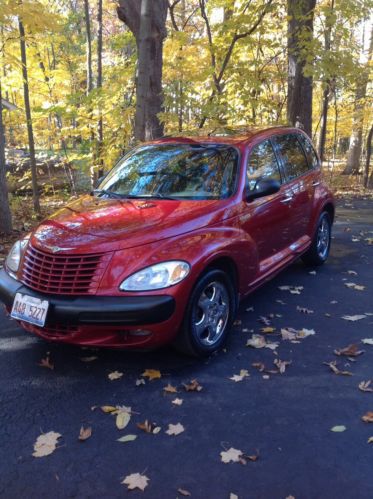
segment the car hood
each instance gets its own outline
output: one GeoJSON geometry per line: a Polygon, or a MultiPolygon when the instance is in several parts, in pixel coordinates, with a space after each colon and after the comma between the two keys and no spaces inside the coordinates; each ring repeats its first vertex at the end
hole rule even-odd
{"type": "Polygon", "coordinates": [[[165,238],[173,237],[217,222],[230,215],[227,209],[227,200],[125,200],[97,198],[87,195],[76,200],[57,212],[38,226],[32,235],[31,243],[41,249],[54,252],[64,251],[68,253],[78,250],[84,253],[90,253],[99,251],[124,249],[154,242],[165,238]]]}

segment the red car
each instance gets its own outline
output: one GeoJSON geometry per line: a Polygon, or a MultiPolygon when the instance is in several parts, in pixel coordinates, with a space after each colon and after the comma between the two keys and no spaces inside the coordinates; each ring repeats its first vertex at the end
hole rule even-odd
{"type": "Polygon", "coordinates": [[[193,355],[209,354],[221,347],[233,322],[240,300],[301,256],[307,264],[322,265],[328,257],[335,209],[333,196],[322,179],[319,160],[307,135],[296,128],[277,127],[253,131],[234,136],[166,138],[138,146],[123,157],[93,192],[72,202],[39,225],[31,234],[13,246],[0,273],[0,298],[13,318],[25,329],[48,340],[94,346],[150,348],[172,341],[180,350],[193,355]]]}

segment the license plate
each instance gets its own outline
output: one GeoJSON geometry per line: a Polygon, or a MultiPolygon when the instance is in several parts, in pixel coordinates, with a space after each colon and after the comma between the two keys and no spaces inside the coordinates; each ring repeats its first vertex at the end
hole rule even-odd
{"type": "Polygon", "coordinates": [[[47,300],[43,300],[33,297],[19,293],[16,293],[11,313],[12,318],[28,322],[35,325],[43,327],[45,323],[47,313],[49,305],[49,303],[47,300]]]}

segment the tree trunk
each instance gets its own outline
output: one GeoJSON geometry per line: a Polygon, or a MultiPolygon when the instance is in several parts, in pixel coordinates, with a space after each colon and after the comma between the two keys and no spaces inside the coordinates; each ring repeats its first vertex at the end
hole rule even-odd
{"type": "MultiPolygon", "coordinates": [[[[102,88],[102,48],[103,50],[102,33],[103,28],[102,21],[102,0],[98,0],[98,9],[97,18],[98,26],[97,49],[97,88],[100,89],[102,88]]],[[[99,99],[99,116],[97,134],[97,157],[99,166],[98,175],[99,179],[103,174],[102,148],[103,144],[103,125],[101,104],[99,99]]]]}
{"type": "Polygon", "coordinates": [[[22,69],[24,96],[24,100],[26,117],[28,137],[30,160],[32,179],[33,203],[34,211],[38,214],[40,214],[40,210],[39,195],[37,181],[37,172],[35,156],[35,150],[30,103],[29,96],[29,90],[27,66],[25,32],[23,24],[19,17],[19,24],[20,44],[22,69]]]}
{"type": "Polygon", "coordinates": [[[154,139],[163,136],[163,126],[158,117],[163,108],[162,81],[163,47],[163,41],[167,34],[165,26],[168,6],[167,0],[119,0],[118,17],[127,25],[134,35],[136,39],[138,58],[138,70],[136,92],[135,139],[139,141],[154,139]]]}
{"type": "Polygon", "coordinates": [[[350,143],[347,158],[347,164],[342,174],[358,174],[360,167],[360,160],[362,149],[363,126],[364,118],[364,100],[366,96],[369,78],[370,63],[372,59],[373,49],[373,29],[371,34],[368,59],[364,69],[360,72],[359,79],[357,84],[353,117],[353,127],[350,139],[350,143]]]}
{"type": "Polygon", "coordinates": [[[87,80],[86,85],[86,90],[87,96],[91,91],[93,86],[92,67],[92,57],[91,34],[90,20],[89,5],[89,0],[84,0],[84,12],[86,31],[86,75],[87,80]]]}
{"type": "Polygon", "coordinates": [[[373,173],[369,179],[370,163],[372,149],[373,127],[373,125],[372,125],[369,132],[367,139],[366,150],[366,159],[364,177],[364,187],[373,187],[373,173]]]}
{"type": "MultiPolygon", "coordinates": [[[[319,142],[319,156],[322,163],[324,161],[325,149],[327,126],[329,103],[330,90],[331,82],[331,78],[327,75],[325,82],[324,81],[325,86],[323,94],[322,115],[322,119],[320,131],[319,142]]],[[[331,0],[330,11],[326,18],[325,41],[324,48],[325,54],[329,55],[331,48],[331,42],[332,22],[330,17],[334,10],[334,0],[331,0]]]]}
{"type": "Polygon", "coordinates": [[[12,222],[11,213],[9,205],[8,194],[6,179],[5,145],[5,134],[3,125],[2,110],[1,101],[2,103],[2,98],[1,79],[0,82],[0,233],[10,234],[12,231],[12,222]]]}
{"type": "Polygon", "coordinates": [[[313,23],[314,11],[316,0],[288,0],[287,6],[288,14],[288,84],[287,117],[290,124],[294,126],[297,122],[300,123],[308,135],[312,136],[312,76],[306,76],[304,72],[306,61],[301,49],[306,39],[310,42],[313,36],[313,23]]]}

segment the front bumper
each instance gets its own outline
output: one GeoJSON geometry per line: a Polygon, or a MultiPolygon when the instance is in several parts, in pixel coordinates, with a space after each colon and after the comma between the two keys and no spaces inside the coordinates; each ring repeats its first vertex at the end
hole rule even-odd
{"type": "Polygon", "coordinates": [[[126,341],[128,334],[140,328],[156,333],[166,325],[172,323],[175,310],[175,300],[172,296],[166,295],[128,296],[68,296],[48,295],[34,291],[10,276],[3,268],[0,272],[0,299],[5,305],[9,312],[12,307],[15,294],[20,293],[49,301],[49,307],[45,327],[41,328],[21,321],[22,326],[27,330],[49,339],[86,345],[123,346],[127,344],[154,343],[155,338],[153,334],[146,338],[131,338],[130,342],[126,341]]]}

